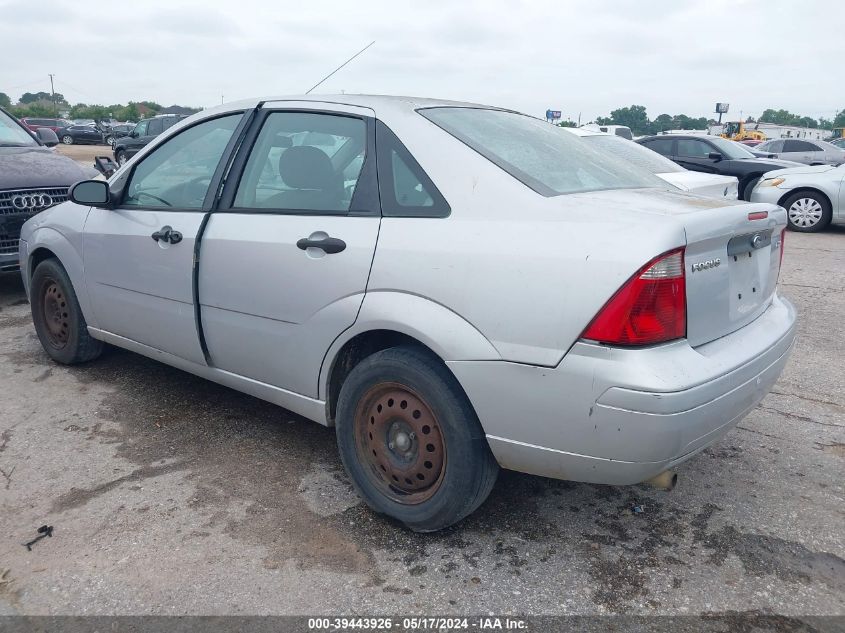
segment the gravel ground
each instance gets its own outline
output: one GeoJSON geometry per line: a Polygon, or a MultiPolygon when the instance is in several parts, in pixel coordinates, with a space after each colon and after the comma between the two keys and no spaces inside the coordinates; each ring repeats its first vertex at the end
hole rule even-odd
{"type": "Polygon", "coordinates": [[[845,472],[845,229],[816,235],[789,234],[781,289],[800,309],[800,341],[780,381],[760,406],[717,444],[679,468],[680,484],[671,494],[647,488],[586,485],[503,472],[490,499],[467,521],[434,536],[414,534],[371,512],[355,497],[340,467],[333,432],[274,406],[115,348],[90,365],[68,368],[50,363],[36,339],[20,282],[16,275],[0,276],[0,555],[0,614],[277,614],[330,613],[699,614],[754,611],[790,615],[845,614],[844,478],[845,472]],[[27,551],[22,545],[48,522],[56,532],[27,551]]]}

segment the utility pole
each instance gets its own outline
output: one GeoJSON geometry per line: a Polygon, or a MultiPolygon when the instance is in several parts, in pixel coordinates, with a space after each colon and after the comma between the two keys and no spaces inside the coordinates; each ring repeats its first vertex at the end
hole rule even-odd
{"type": "Polygon", "coordinates": [[[51,96],[54,106],[55,113],[58,118],[58,109],[55,97],[54,84],[53,80],[54,76],[54,74],[50,73],[52,74],[49,74],[51,85],[51,96]]]}

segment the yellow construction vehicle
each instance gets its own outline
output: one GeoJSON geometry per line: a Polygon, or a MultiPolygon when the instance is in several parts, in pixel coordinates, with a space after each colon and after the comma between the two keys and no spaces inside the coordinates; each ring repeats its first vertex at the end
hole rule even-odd
{"type": "Polygon", "coordinates": [[[745,128],[744,122],[740,121],[728,122],[725,125],[725,130],[720,136],[724,138],[736,141],[749,140],[756,140],[765,141],[767,138],[765,134],[757,130],[749,130],[745,128]]]}

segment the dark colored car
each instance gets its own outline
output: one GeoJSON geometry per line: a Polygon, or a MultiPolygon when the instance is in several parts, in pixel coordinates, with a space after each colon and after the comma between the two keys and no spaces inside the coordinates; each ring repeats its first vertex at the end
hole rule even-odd
{"type": "Polygon", "coordinates": [[[117,125],[111,126],[104,130],[104,137],[105,143],[113,147],[116,140],[120,138],[123,138],[129,135],[136,126],[133,124],[121,124],[117,125]]]}
{"type": "Polygon", "coordinates": [[[104,135],[102,131],[98,127],[91,125],[72,125],[60,130],[57,134],[61,142],[68,145],[75,144],[105,144],[104,135]]]}
{"type": "Polygon", "coordinates": [[[158,135],[186,117],[185,115],[165,115],[139,121],[128,135],[122,138],[116,139],[113,148],[115,160],[119,165],[123,165],[127,160],[133,156],[158,135]]]}
{"type": "Polygon", "coordinates": [[[85,168],[69,158],[60,155],[48,148],[59,143],[54,131],[47,128],[39,128],[33,133],[0,107],[0,272],[17,270],[20,230],[24,222],[37,213],[66,200],[69,186],[76,182],[98,175],[95,170],[85,168]]]}
{"type": "Polygon", "coordinates": [[[20,122],[31,131],[35,132],[39,128],[47,128],[52,130],[58,135],[59,131],[71,125],[69,121],[57,118],[47,118],[25,117],[19,120],[20,122]]]}
{"type": "Polygon", "coordinates": [[[751,192],[764,173],[778,169],[800,166],[800,164],[789,161],[757,157],[751,150],[738,143],[717,137],[694,135],[659,135],[638,139],[637,142],[670,159],[687,169],[700,172],[732,176],[738,178],[740,198],[744,200],[750,200],[751,192]]]}

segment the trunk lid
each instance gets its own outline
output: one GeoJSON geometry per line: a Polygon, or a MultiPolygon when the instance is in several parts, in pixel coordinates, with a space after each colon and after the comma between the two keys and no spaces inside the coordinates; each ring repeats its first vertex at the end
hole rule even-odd
{"type": "MultiPolygon", "coordinates": [[[[638,224],[652,224],[663,227],[668,223],[675,223],[683,230],[686,243],[684,257],[687,305],[687,338],[691,346],[696,347],[731,333],[753,321],[769,307],[776,287],[780,266],[780,249],[783,230],[786,226],[786,211],[776,205],[705,197],[673,191],[641,189],[577,194],[573,198],[600,200],[607,212],[639,216],[638,224]],[[753,219],[751,214],[765,212],[765,218],[753,219]]],[[[668,244],[667,249],[684,244],[668,244]]]]}
{"type": "Polygon", "coordinates": [[[781,260],[782,232],[786,225],[785,212],[778,207],[768,204],[746,204],[742,203],[683,217],[687,241],[685,260],[687,303],[687,338],[691,346],[695,347],[734,332],[754,320],[768,308],[776,289],[781,260]]]}

